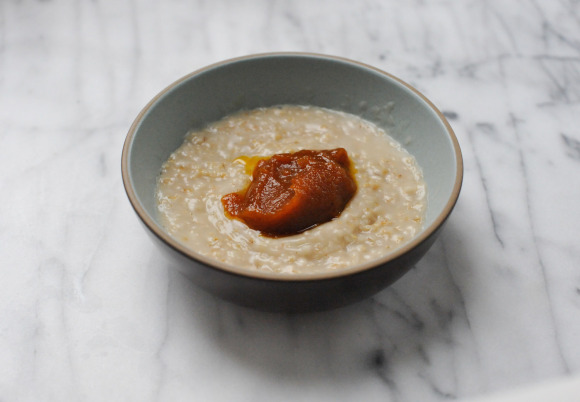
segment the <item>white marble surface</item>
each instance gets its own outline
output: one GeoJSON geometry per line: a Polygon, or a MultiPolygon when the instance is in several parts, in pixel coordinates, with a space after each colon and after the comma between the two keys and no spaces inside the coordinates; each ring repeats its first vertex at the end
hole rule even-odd
{"type": "Polygon", "coordinates": [[[360,1],[312,1],[222,0],[208,1],[2,0],[0,4],[0,401],[431,401],[482,397],[580,374],[580,68],[580,3],[574,0],[360,1]],[[123,192],[120,173],[121,146],[131,121],[150,98],[176,78],[207,64],[243,54],[283,50],[322,52],[359,60],[389,71],[416,86],[448,115],[465,155],[465,180],[460,200],[444,232],[427,256],[404,278],[374,298],[341,310],[302,316],[290,316],[260,313],[228,305],[199,291],[170,268],[142,230],[123,192]]]}

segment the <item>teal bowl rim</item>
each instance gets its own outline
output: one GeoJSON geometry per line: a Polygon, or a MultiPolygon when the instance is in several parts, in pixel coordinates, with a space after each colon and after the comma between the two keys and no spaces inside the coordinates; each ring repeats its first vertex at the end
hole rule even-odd
{"type": "Polygon", "coordinates": [[[457,139],[448,121],[435,105],[419,91],[399,78],[391,74],[370,65],[338,56],[304,52],[276,52],[253,54],[224,60],[196,70],[175,81],[160,92],[142,109],[130,127],[123,147],[121,165],[123,184],[128,197],[133,208],[139,217],[152,233],[167,245],[177,252],[210,268],[231,274],[259,280],[294,282],[301,282],[327,280],[344,277],[380,267],[412,251],[434,234],[446,220],[452,211],[457,201],[462,186],[463,176],[463,160],[461,150],[457,139]],[[254,271],[221,262],[200,254],[182,244],[169,235],[165,230],[156,223],[140,203],[134,189],[129,170],[129,160],[131,156],[133,139],[140,124],[147,112],[155,105],[157,101],[181,83],[209,70],[239,61],[273,57],[295,57],[321,59],[325,59],[368,69],[395,81],[408,89],[428,105],[436,114],[444,125],[453,146],[456,162],[456,173],[454,185],[450,196],[444,207],[431,224],[423,229],[417,236],[402,246],[378,259],[338,270],[310,274],[306,273],[295,274],[254,271]]]}

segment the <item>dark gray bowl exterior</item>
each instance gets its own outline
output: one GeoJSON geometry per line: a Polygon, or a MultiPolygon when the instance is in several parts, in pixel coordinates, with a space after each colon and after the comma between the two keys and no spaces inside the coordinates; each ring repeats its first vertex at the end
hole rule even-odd
{"type": "Polygon", "coordinates": [[[323,310],[339,307],[368,297],[395,281],[420,259],[432,244],[456,202],[462,182],[462,163],[460,150],[453,132],[443,116],[426,98],[400,80],[374,68],[347,60],[327,56],[300,54],[271,54],[251,56],[217,64],[188,75],[170,86],[151,101],[138,116],[130,130],[123,151],[122,165],[124,185],[132,205],[156,243],[192,281],[211,293],[234,303],[262,310],[296,312],[323,310]],[[236,111],[280,104],[297,104],[319,106],[356,114],[385,128],[415,156],[422,167],[429,189],[427,219],[428,227],[410,243],[385,258],[353,270],[309,277],[288,277],[249,272],[239,268],[223,266],[189,250],[166,234],[158,221],[154,190],[161,165],[182,142],[187,131],[208,124],[236,111]]]}
{"type": "Polygon", "coordinates": [[[199,287],[212,294],[235,304],[263,311],[273,312],[300,313],[322,311],[339,308],[370,297],[396,281],[424,256],[435,240],[442,226],[411,251],[377,267],[349,275],[313,280],[272,280],[241,275],[221,270],[192,259],[172,247],[147,229],[154,242],[166,257],[172,261],[172,265],[199,287]]]}

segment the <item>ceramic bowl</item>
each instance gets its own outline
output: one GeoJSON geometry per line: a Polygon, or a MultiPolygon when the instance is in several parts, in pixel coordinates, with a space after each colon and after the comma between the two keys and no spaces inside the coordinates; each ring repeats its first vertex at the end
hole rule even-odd
{"type": "Polygon", "coordinates": [[[364,299],[387,287],[409,270],[429,249],[455,205],[461,188],[463,168],[460,148],[451,127],[437,108],[414,88],[392,75],[367,65],[337,57],[299,53],[277,53],[247,56],[218,63],[194,72],[176,81],[152,99],[139,114],[128,132],[122,155],[122,176],[128,197],[138,217],[154,241],[167,256],[175,261],[174,265],[200,287],[217,296],[234,303],[262,310],[292,312],[301,312],[331,309],[364,299]],[[281,104],[313,105],[351,113],[373,122],[384,128],[414,156],[423,170],[428,192],[428,204],[424,228],[410,242],[374,261],[329,273],[284,275],[264,272],[253,272],[204,257],[173,239],[163,228],[156,213],[155,187],[162,163],[182,144],[185,134],[191,129],[204,126],[236,111],[281,104]]]}

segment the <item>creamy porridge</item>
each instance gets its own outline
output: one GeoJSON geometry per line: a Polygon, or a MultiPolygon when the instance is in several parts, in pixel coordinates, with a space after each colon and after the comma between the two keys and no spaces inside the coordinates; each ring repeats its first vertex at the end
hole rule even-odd
{"type": "Polygon", "coordinates": [[[426,205],[426,190],[421,171],[413,157],[383,131],[371,123],[352,115],[315,107],[291,106],[280,106],[241,112],[208,126],[202,130],[189,133],[184,143],[164,164],[158,181],[157,198],[161,221],[171,235],[185,245],[202,254],[220,261],[249,269],[286,273],[311,273],[340,269],[379,258],[410,240],[422,227],[426,205]],[[276,238],[266,236],[248,227],[241,221],[227,217],[221,200],[224,195],[238,191],[248,186],[253,168],[258,160],[276,154],[310,150],[325,150],[344,147],[352,161],[357,188],[355,195],[337,218],[296,235],[276,238]]]}

